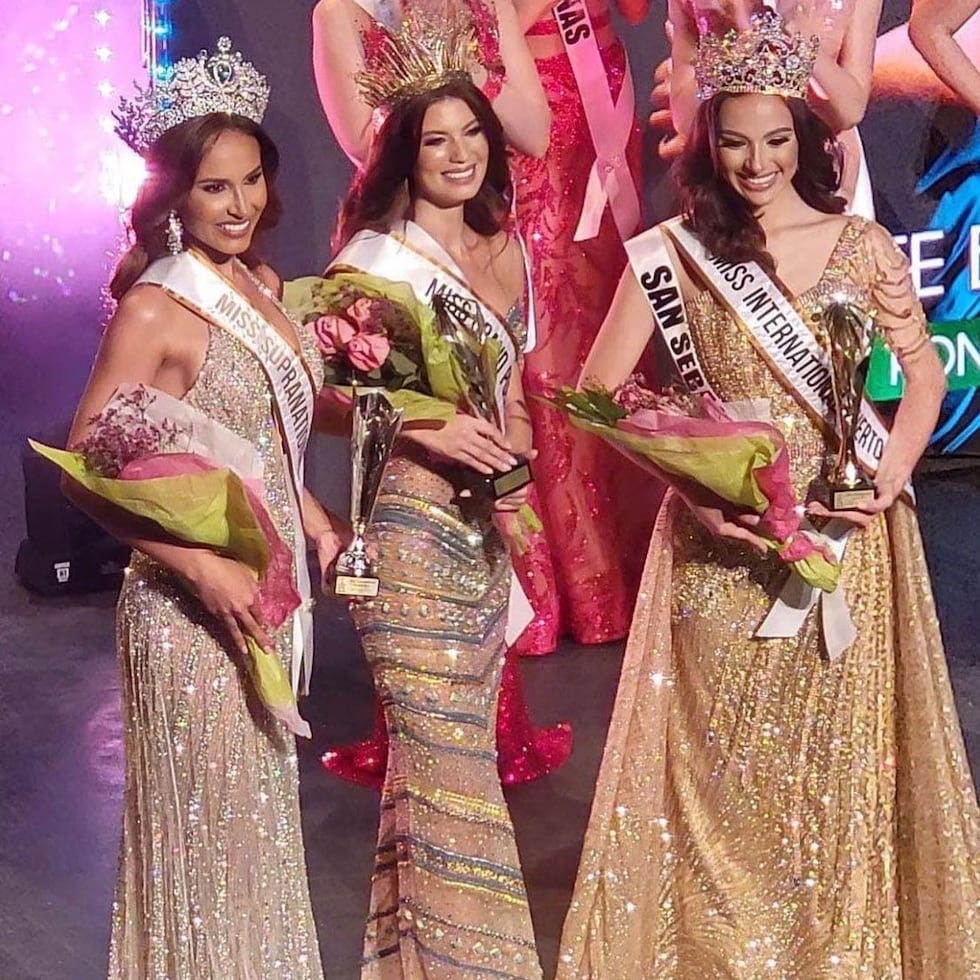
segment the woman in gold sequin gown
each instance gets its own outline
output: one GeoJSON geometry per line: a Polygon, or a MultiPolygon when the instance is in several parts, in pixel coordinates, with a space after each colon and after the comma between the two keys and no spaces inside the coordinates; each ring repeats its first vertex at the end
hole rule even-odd
{"type": "MultiPolygon", "coordinates": [[[[693,492],[668,494],[651,542],[560,955],[560,980],[728,980],[842,978],[902,980],[980,975],[980,817],[957,719],[914,509],[901,492],[936,420],[944,380],[902,257],[880,225],[839,214],[834,161],[826,149],[828,133],[799,99],[723,92],[703,104],[679,171],[686,223],[710,254],[765,268],[805,322],[833,296],[846,295],[877,311],[877,328],[901,362],[908,387],[875,478],[876,498],[862,509],[842,513],[854,526],[842,565],[842,583],[857,635],[838,660],[829,661],[818,615],[812,610],[792,639],[753,639],[788,577],[784,564],[759,551],[752,515],[710,508],[693,492]]],[[[801,498],[824,469],[832,443],[720,299],[722,294],[664,233],[690,321],[690,336],[710,388],[727,402],[763,401],[788,442],[794,483],[801,498]]],[[[582,375],[613,387],[625,379],[654,329],[650,304],[629,271],[582,375]]],[[[807,507],[818,526],[828,510],[814,501],[807,507]]]]}
{"type": "Polygon", "coordinates": [[[352,269],[410,285],[422,303],[438,292],[471,330],[486,329],[502,347],[496,395],[506,422],[506,435],[488,421],[461,413],[443,426],[404,432],[384,477],[369,532],[378,556],[379,597],[352,603],[352,613],[383,704],[390,740],[362,969],[363,980],[473,980],[541,977],[515,838],[496,767],[495,725],[513,573],[504,537],[516,510],[526,498],[526,487],[495,503],[463,494],[465,469],[487,474],[510,469],[514,452],[530,452],[530,430],[517,367],[526,345],[526,272],[519,243],[504,228],[511,189],[501,128],[485,96],[470,83],[458,80],[395,103],[379,133],[362,182],[344,203],[338,236],[345,244],[327,272],[352,269]],[[407,182],[411,190],[410,218],[374,231],[407,182]]]}
{"type": "MultiPolygon", "coordinates": [[[[113,913],[109,976],[112,980],[319,980],[322,976],[316,931],[309,898],[299,808],[295,739],[257,702],[247,670],[244,634],[251,634],[289,668],[295,657],[293,619],[273,632],[258,621],[256,581],[248,568],[215,552],[185,546],[112,510],[69,482],[68,495],[135,549],[117,607],[117,642],[121,669],[126,774],[121,859],[113,913]]],[[[272,187],[278,164],[278,151],[254,120],[222,112],[196,116],[168,129],[145,152],[150,172],[132,212],[136,244],[122,261],[111,286],[119,305],[107,328],[69,439],[75,445],[90,432],[93,417],[121,382],[145,383],[173,395],[253,445],[264,465],[265,503],[281,537],[293,549],[294,576],[302,593],[297,562],[305,563],[304,529],[326,567],[342,545],[328,518],[307,493],[297,501],[286,455],[302,458],[303,444],[287,444],[265,364],[224,326],[193,309],[159,269],[191,270],[235,298],[285,344],[300,375],[309,371],[309,409],[323,373],[312,337],[287,319],[274,299],[276,276],[256,259],[251,243],[256,232],[273,223],[278,207],[272,187]],[[168,212],[172,214],[170,250],[188,249],[167,257],[168,212]],[[302,530],[294,523],[293,504],[302,506],[302,530]]]]}
{"type": "MultiPolygon", "coordinates": [[[[698,37],[707,33],[720,34],[733,26],[745,26],[750,16],[766,9],[776,10],[802,34],[820,36],[821,50],[807,99],[836,135],[843,152],[841,192],[847,201],[849,213],[874,218],[874,203],[866,159],[858,128],[865,115],[871,92],[876,35],[882,12],[882,0],[700,0],[668,0],[668,14],[671,27],[671,59],[669,71],[669,103],[673,126],[680,134],[688,134],[698,103],[693,69],[698,37]]],[[[662,154],[669,157],[679,141],[666,138],[662,143],[662,154]]],[[[651,100],[660,102],[663,88],[655,88],[651,100]]],[[[658,122],[667,122],[661,114],[658,122]]]]}

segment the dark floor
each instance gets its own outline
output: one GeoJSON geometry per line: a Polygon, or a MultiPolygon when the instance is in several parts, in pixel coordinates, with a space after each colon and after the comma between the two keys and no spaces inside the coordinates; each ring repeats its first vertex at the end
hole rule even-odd
{"type": "MultiPolygon", "coordinates": [[[[20,488],[11,473],[0,506],[3,567],[0,583],[0,800],[0,979],[5,980],[97,980],[104,972],[121,791],[121,756],[117,677],[112,646],[112,595],[75,600],[41,600],[23,591],[10,575],[13,550],[22,533],[20,488]]],[[[320,607],[315,688],[306,710],[314,722],[314,741],[301,745],[304,819],[310,878],[328,980],[355,978],[376,821],[377,794],[327,776],[318,766],[318,755],[329,746],[367,734],[372,715],[369,679],[341,610],[320,607]]],[[[549,976],[553,970],[561,923],[568,900],[613,694],[622,646],[564,649],[555,656],[523,662],[528,698],[539,723],[569,718],[576,730],[572,761],[554,776],[509,792],[543,961],[549,976]]],[[[972,473],[944,473],[920,481],[921,513],[960,711],[975,771],[980,770],[980,610],[976,585],[980,571],[980,485],[972,473]]],[[[18,450],[8,442],[7,459],[18,450]]]]}

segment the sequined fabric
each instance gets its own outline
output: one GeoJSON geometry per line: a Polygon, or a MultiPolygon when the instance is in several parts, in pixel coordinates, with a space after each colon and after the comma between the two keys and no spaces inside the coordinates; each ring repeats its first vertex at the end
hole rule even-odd
{"type": "MultiPolygon", "coordinates": [[[[309,899],[299,810],[297,762],[294,739],[266,713],[254,696],[242,662],[218,625],[166,569],[136,552],[118,601],[117,624],[125,729],[126,777],[120,870],[114,905],[109,980],[317,980],[322,977],[316,932],[309,899]]],[[[266,379],[252,355],[224,330],[212,328],[208,354],[186,401],[255,444],[265,465],[268,508],[284,541],[292,540],[285,467],[266,379]]],[[[289,624],[276,635],[276,649],[287,670],[292,656],[289,624]]],[[[320,372],[311,337],[303,334],[308,363],[320,372]]]]}
{"type": "MultiPolygon", "coordinates": [[[[567,634],[580,643],[606,643],[626,636],[645,548],[659,495],[654,482],[640,478],[617,453],[599,440],[574,430],[560,413],[530,396],[529,406],[534,430],[536,489],[545,530],[516,561],[536,617],[518,645],[522,653],[547,653],[554,649],[561,635],[567,634]]],[[[514,154],[517,223],[530,249],[537,318],[537,344],[525,360],[524,385],[529,396],[542,395],[562,385],[574,385],[608,308],[627,259],[608,207],[597,238],[582,242],[573,241],[595,155],[582,104],[567,56],[563,53],[535,61],[553,116],[548,153],[541,160],[514,154]]],[[[601,52],[614,98],[619,94],[627,64],[623,48],[618,42],[601,52]]],[[[632,173],[640,174],[640,133],[636,126],[628,150],[632,173]]]]}
{"type": "Polygon", "coordinates": [[[431,467],[421,452],[404,445],[390,463],[377,501],[370,533],[379,556],[380,595],[351,605],[353,616],[384,707],[390,740],[362,971],[363,980],[482,980],[486,978],[539,978],[541,974],[513,830],[496,771],[494,730],[503,653],[503,637],[511,571],[505,547],[481,506],[465,512],[456,504],[452,472],[431,467]]]}
{"type": "MultiPolygon", "coordinates": [[[[501,681],[496,725],[498,774],[504,786],[518,785],[539,779],[562,766],[571,754],[573,739],[572,725],[564,721],[545,728],[535,728],[523,693],[517,647],[506,649],[501,681]]],[[[322,764],[327,771],[349,781],[379,790],[383,784],[388,754],[388,735],[382,706],[376,695],[374,729],[370,738],[329,750],[322,757],[322,764]]]]}
{"type": "MultiPolygon", "coordinates": [[[[752,640],[787,574],[778,563],[712,537],[671,497],[658,518],[641,587],[573,900],[561,944],[559,979],[730,980],[843,978],[869,980],[914,980],[980,976],[980,818],[951,692],[924,556],[913,511],[902,502],[849,540],[842,577],[858,638],[837,663],[827,662],[813,613],[796,639],[752,640]]],[[[826,448],[816,428],[775,380],[744,334],[707,293],[691,305],[692,331],[712,386],[727,400],[767,397],[792,453],[794,480],[801,489],[822,469],[826,448]]],[[[881,259],[873,227],[857,219],[849,223],[818,286],[795,301],[804,314],[841,287],[893,308],[900,297],[911,332],[921,329],[921,312],[906,279],[897,298],[889,258],[881,259]]]]}
{"type": "MultiPolygon", "coordinates": [[[[523,692],[520,673],[518,647],[511,647],[506,651],[501,680],[496,725],[497,770],[503,785],[514,785],[529,782],[542,777],[563,765],[572,750],[572,728],[566,721],[541,729],[534,727],[523,692]]],[[[383,783],[388,755],[388,737],[384,714],[376,694],[376,709],[374,729],[370,738],[326,751],[321,760],[326,770],[344,779],[374,788],[380,788],[383,783]]],[[[526,336],[525,303],[518,301],[508,313],[507,326],[515,337],[526,336]]],[[[522,575],[522,586],[527,590],[533,586],[524,575],[525,569],[522,565],[517,572],[522,575]]]]}

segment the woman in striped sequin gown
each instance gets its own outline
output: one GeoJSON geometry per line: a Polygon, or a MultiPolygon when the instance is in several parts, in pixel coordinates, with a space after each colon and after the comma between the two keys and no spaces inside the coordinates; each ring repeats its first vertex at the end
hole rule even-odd
{"type": "Polygon", "coordinates": [[[513,453],[530,451],[530,429],[517,369],[521,352],[528,347],[526,273],[520,243],[504,230],[511,189],[501,128],[485,96],[468,81],[459,80],[395,104],[380,132],[362,181],[343,204],[339,238],[346,243],[328,270],[351,269],[411,285],[423,303],[436,291],[462,311],[480,309],[468,322],[485,325],[505,350],[500,392],[507,433],[463,413],[442,427],[411,430],[399,440],[376,503],[371,533],[379,561],[380,595],[352,604],[352,613],[384,707],[390,742],[363,964],[362,978],[536,978],[541,976],[515,839],[496,768],[495,724],[513,575],[504,534],[526,492],[519,491],[493,505],[461,494],[465,468],[486,472],[510,468],[513,453]],[[382,221],[404,185],[412,189],[408,220],[382,221]]]}

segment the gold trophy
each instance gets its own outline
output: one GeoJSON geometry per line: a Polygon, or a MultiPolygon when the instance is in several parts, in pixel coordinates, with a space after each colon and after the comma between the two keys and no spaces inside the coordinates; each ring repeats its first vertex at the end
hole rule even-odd
{"type": "Polygon", "coordinates": [[[829,506],[831,510],[847,510],[861,507],[875,498],[875,488],[864,472],[858,459],[855,441],[867,371],[868,353],[866,315],[851,302],[842,299],[831,302],[823,311],[821,317],[829,346],[831,379],[837,430],[840,440],[838,450],[827,477],[829,506]]]}
{"type": "MultiPolygon", "coordinates": [[[[501,432],[505,432],[505,421],[501,414],[496,392],[499,345],[489,339],[489,331],[477,303],[467,304],[461,309],[461,302],[438,293],[431,299],[440,336],[450,344],[464,372],[467,390],[465,397],[470,413],[493,423],[501,432]]],[[[531,483],[533,479],[528,459],[514,453],[518,461],[510,470],[487,475],[465,468],[465,486],[475,496],[491,500],[499,499],[531,483]]]]}
{"type": "Polygon", "coordinates": [[[376,598],[381,584],[367,551],[364,535],[371,518],[386,467],[402,424],[402,410],[394,408],[382,389],[361,389],[354,388],[351,446],[351,501],[350,516],[354,539],[336,561],[333,589],[335,596],[376,598]]]}

